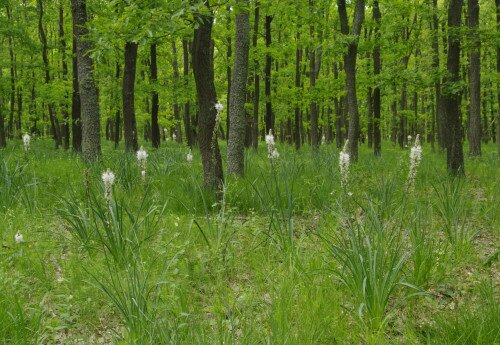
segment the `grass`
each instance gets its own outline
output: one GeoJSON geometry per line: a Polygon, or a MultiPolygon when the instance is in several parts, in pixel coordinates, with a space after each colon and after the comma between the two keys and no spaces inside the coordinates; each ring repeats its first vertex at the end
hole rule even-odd
{"type": "Polygon", "coordinates": [[[88,167],[73,153],[53,150],[50,140],[33,140],[29,155],[24,154],[21,141],[12,142],[0,153],[0,337],[3,344],[379,344],[500,344],[498,289],[500,281],[498,258],[500,223],[500,160],[492,144],[484,146],[483,157],[466,161],[467,178],[451,179],[445,171],[445,157],[425,146],[413,193],[405,189],[410,154],[385,143],[383,156],[377,160],[366,147],[361,147],[359,163],[351,165],[348,187],[341,189],[338,165],[339,151],[326,144],[314,155],[307,147],[297,154],[292,147],[279,146],[280,160],[270,163],[264,146],[245,153],[245,178],[226,178],[222,201],[203,189],[200,155],[195,150],[193,163],[186,162],[187,148],[170,142],[149,153],[147,178],[143,181],[134,155],[127,155],[105,142],[102,162],[88,167]],[[112,202],[106,202],[100,175],[109,167],[116,175],[112,202]],[[13,237],[20,230],[25,241],[16,244],[13,237]]]}

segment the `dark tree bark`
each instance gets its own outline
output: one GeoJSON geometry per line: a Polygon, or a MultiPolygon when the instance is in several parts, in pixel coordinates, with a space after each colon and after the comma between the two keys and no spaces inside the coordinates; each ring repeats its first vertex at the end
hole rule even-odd
{"type": "MultiPolygon", "coordinates": [[[[227,64],[226,68],[227,88],[227,92],[226,103],[229,110],[230,99],[231,93],[232,71],[231,67],[232,49],[232,35],[230,34],[231,22],[231,6],[227,5],[226,8],[226,16],[227,18],[226,27],[228,34],[226,38],[227,49],[226,54],[226,58],[227,64]]],[[[231,120],[229,114],[228,114],[226,122],[226,128],[227,138],[229,141],[229,134],[230,122],[231,120]]]]}
{"type": "Polygon", "coordinates": [[[151,82],[153,85],[153,89],[151,97],[151,102],[152,106],[151,111],[151,116],[152,146],[156,148],[160,147],[160,134],[158,120],[159,100],[158,93],[156,89],[157,77],[158,72],[157,65],[157,54],[156,43],[152,43],[150,47],[150,62],[151,82]]]}
{"type": "Polygon", "coordinates": [[[72,123],[72,149],[76,152],[82,152],[82,134],[81,111],[81,106],[79,90],[78,79],[78,64],[77,57],[76,28],[74,25],[73,30],[74,38],[73,36],[72,52],[73,56],[72,61],[72,117],[71,121],[72,123]]]}
{"type": "Polygon", "coordinates": [[[469,118],[469,156],[481,156],[481,115],[480,70],[480,42],[478,30],[479,22],[479,4],[478,0],[468,0],[468,21],[471,49],[469,60],[469,93],[470,97],[469,118]]]}
{"type": "Polygon", "coordinates": [[[245,134],[246,120],[245,107],[246,83],[248,76],[249,53],[250,39],[250,27],[248,7],[249,5],[249,0],[238,0],[236,5],[240,7],[236,16],[235,57],[231,87],[228,119],[230,120],[230,125],[228,134],[227,173],[242,176],[244,175],[244,154],[245,134]]]}
{"type": "MultiPolygon", "coordinates": [[[[64,29],[64,21],[63,2],[61,1],[59,5],[59,33],[60,45],[62,68],[62,76],[64,81],[66,81],[68,77],[68,68],[66,58],[66,43],[64,29]]],[[[69,113],[67,105],[65,103],[61,105],[63,116],[63,122],[61,126],[61,137],[63,142],[63,146],[66,151],[69,147],[70,136],[69,127],[69,113]]]]}
{"type": "Polygon", "coordinates": [[[214,81],[214,47],[212,39],[213,14],[209,6],[209,2],[207,0],[205,3],[208,9],[208,14],[198,13],[195,18],[199,25],[194,31],[193,50],[193,69],[198,101],[199,110],[198,123],[198,138],[203,167],[205,187],[214,190],[221,190],[223,181],[222,161],[215,130],[216,120],[216,111],[215,106],[217,99],[214,81]]]}
{"type": "MultiPolygon", "coordinates": [[[[115,149],[117,149],[121,138],[121,112],[119,103],[119,96],[117,93],[115,96],[116,110],[115,114],[114,135],[113,140],[114,138],[115,149]]],[[[120,77],[121,71],[121,65],[117,60],[115,70],[115,75],[116,83],[119,84],[120,77]]]]}
{"type": "MultiPolygon", "coordinates": [[[[256,151],[258,147],[259,127],[259,114],[260,92],[259,60],[256,57],[254,60],[254,95],[253,102],[252,141],[252,146],[256,151]]],[[[257,47],[258,38],[258,34],[260,15],[260,5],[259,1],[255,1],[254,20],[254,24],[252,41],[252,45],[255,51],[257,47]]]]}
{"type": "MultiPolygon", "coordinates": [[[[300,36],[300,27],[297,30],[296,42],[297,41],[296,55],[295,64],[295,84],[296,90],[299,94],[301,87],[301,71],[302,49],[299,44],[300,36]]],[[[294,134],[295,146],[296,150],[299,150],[301,146],[300,125],[301,123],[301,107],[300,102],[297,101],[297,103],[295,106],[295,116],[294,123],[295,121],[294,134]]]]}
{"type": "MultiPolygon", "coordinates": [[[[4,118],[3,109],[4,101],[3,96],[4,95],[0,94],[0,148],[2,148],[6,147],[7,142],[6,141],[5,125],[4,118]]],[[[2,70],[0,67],[0,80],[2,77],[2,70]]]]}
{"type": "Polygon", "coordinates": [[[463,141],[461,121],[460,120],[461,109],[460,105],[461,93],[456,91],[456,83],[460,82],[460,77],[459,73],[460,65],[460,40],[459,31],[461,24],[461,19],[463,0],[451,0],[448,9],[448,43],[447,66],[448,74],[445,80],[445,93],[444,93],[446,112],[447,164],[449,172],[454,175],[461,175],[465,174],[462,141],[463,141]]]}
{"type": "Polygon", "coordinates": [[[265,20],[265,39],[266,45],[265,70],[265,86],[266,108],[265,122],[266,124],[266,133],[269,133],[270,130],[275,131],[274,117],[272,109],[271,94],[271,76],[272,58],[269,50],[272,42],[271,37],[271,25],[273,18],[273,16],[266,15],[265,20]]]}
{"type": "MultiPolygon", "coordinates": [[[[39,13],[38,22],[38,27],[40,39],[42,46],[42,57],[44,65],[45,75],[45,83],[48,84],[50,83],[50,69],[48,55],[48,47],[47,40],[45,32],[43,25],[43,17],[44,13],[43,6],[43,0],[37,0],[37,4],[39,13]]],[[[59,125],[56,115],[54,111],[54,105],[51,101],[48,105],[49,113],[49,117],[51,125],[51,130],[55,143],[55,149],[59,148],[61,141],[59,125]]]]}
{"type": "MultiPolygon", "coordinates": [[[[176,122],[175,130],[176,138],[176,143],[182,143],[182,133],[180,113],[180,106],[178,102],[178,97],[177,92],[174,88],[174,118],[176,122]]],[[[172,63],[174,79],[174,84],[177,86],[179,83],[179,71],[177,57],[177,52],[176,43],[174,39],[172,42],[172,48],[173,58],[172,63]]]]}
{"type": "MultiPolygon", "coordinates": [[[[342,130],[343,124],[342,117],[343,119],[342,110],[342,105],[340,101],[338,96],[335,96],[334,100],[335,120],[336,145],[337,149],[341,149],[343,145],[343,142],[344,138],[342,130]]],[[[338,79],[338,66],[337,62],[334,62],[333,67],[333,72],[335,81],[336,80],[338,79]]]]}
{"type": "MultiPolygon", "coordinates": [[[[498,106],[496,124],[496,143],[498,152],[500,155],[500,83],[497,83],[497,98],[498,106]]],[[[500,28],[500,0],[495,0],[496,6],[496,12],[497,30],[497,34],[498,32],[498,28],[500,28]]],[[[497,46],[497,57],[496,68],[497,74],[500,74],[500,46],[497,46]]]]}
{"type": "MultiPolygon", "coordinates": [[[[378,157],[381,155],[381,133],[380,129],[381,109],[381,93],[379,84],[378,79],[373,92],[373,128],[374,150],[374,155],[378,157]]],[[[380,43],[380,28],[381,14],[378,0],[375,0],[373,7],[373,18],[376,23],[375,30],[375,44],[373,52],[373,59],[374,75],[377,79],[381,72],[380,43]]]]}
{"type": "MultiPolygon", "coordinates": [[[[441,151],[445,149],[445,111],[444,106],[443,99],[441,95],[441,78],[437,75],[435,78],[434,86],[435,90],[435,109],[437,129],[438,144],[441,151]]],[[[433,0],[433,7],[432,30],[432,42],[433,54],[432,58],[433,60],[432,65],[434,69],[434,73],[438,75],[440,65],[439,54],[439,22],[437,12],[437,0],[433,0]]]]}
{"type": "Polygon", "coordinates": [[[77,48],[78,70],[78,80],[82,119],[82,154],[84,159],[88,161],[94,161],[99,159],[101,154],[100,133],[100,115],[98,97],[98,92],[94,77],[93,61],[90,56],[90,52],[92,49],[91,42],[84,37],[88,32],[86,25],[87,21],[86,0],[72,0],[73,23],[77,48]]]}
{"type": "Polygon", "coordinates": [[[346,76],[347,99],[347,103],[349,115],[349,120],[348,143],[350,156],[353,161],[357,161],[358,157],[358,142],[360,130],[356,88],[356,65],[358,42],[362,24],[364,19],[365,4],[365,0],[356,0],[354,16],[353,22],[351,30],[349,30],[349,24],[346,7],[346,0],[337,0],[338,9],[341,27],[341,33],[344,35],[350,35],[353,37],[347,47],[347,53],[344,54],[344,65],[346,76]]]}
{"type": "Polygon", "coordinates": [[[125,145],[126,151],[130,151],[134,152],[138,150],[137,131],[135,113],[135,103],[134,99],[135,95],[135,86],[136,68],[138,44],[134,42],[126,42],[125,47],[125,63],[123,79],[123,107],[124,127],[125,145]]]}
{"type": "Polygon", "coordinates": [[[367,102],[367,115],[368,121],[367,132],[368,148],[372,148],[373,146],[373,91],[372,87],[368,87],[366,102],[367,102]]]}
{"type": "MultiPolygon", "coordinates": [[[[185,132],[187,144],[191,148],[194,144],[194,138],[193,133],[191,127],[190,108],[190,104],[189,100],[184,103],[184,122],[185,132]]],[[[183,70],[184,82],[187,86],[189,79],[188,80],[189,73],[189,44],[187,40],[183,40],[182,44],[183,46],[183,70]]]]}
{"type": "MultiPolygon", "coordinates": [[[[314,152],[319,150],[320,141],[318,126],[318,118],[319,116],[318,105],[314,99],[314,94],[313,99],[309,104],[309,108],[311,119],[311,144],[314,152]]],[[[309,75],[310,91],[313,95],[316,82],[317,71],[316,56],[316,49],[313,47],[310,48],[309,75]]],[[[314,25],[310,25],[310,38],[314,43],[314,38],[315,34],[314,25]]],[[[312,14],[314,11],[313,2],[309,0],[309,7],[312,14]]]]}

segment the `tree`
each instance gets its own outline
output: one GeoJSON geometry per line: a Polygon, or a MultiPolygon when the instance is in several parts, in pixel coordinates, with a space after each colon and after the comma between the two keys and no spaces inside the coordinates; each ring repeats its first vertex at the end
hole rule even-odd
{"type": "Polygon", "coordinates": [[[462,142],[463,140],[460,116],[461,109],[460,104],[461,95],[460,84],[460,38],[459,31],[461,24],[461,17],[463,0],[450,0],[448,11],[448,43],[447,66],[448,75],[446,76],[444,84],[445,90],[444,96],[445,100],[446,120],[446,127],[447,131],[446,135],[447,147],[447,164],[449,172],[454,175],[463,175],[465,172],[462,142]]]}
{"type": "Polygon", "coordinates": [[[85,36],[88,34],[87,23],[86,0],[72,0],[73,28],[75,35],[75,40],[77,51],[78,77],[78,86],[80,99],[82,120],[82,154],[84,159],[88,161],[94,161],[100,158],[101,153],[100,136],[100,115],[97,89],[94,77],[94,70],[93,61],[90,55],[92,48],[92,44],[85,36]]]}
{"type": "Polygon", "coordinates": [[[246,91],[246,83],[248,74],[250,35],[249,10],[248,12],[249,0],[238,0],[237,5],[236,23],[235,56],[233,75],[231,86],[229,109],[229,114],[230,124],[228,136],[228,150],[227,173],[243,176],[244,172],[244,153],[246,117],[245,107],[246,91]]]}
{"type": "Polygon", "coordinates": [[[267,134],[271,130],[275,132],[274,128],[275,124],[271,98],[271,77],[272,59],[270,49],[272,41],[271,28],[271,24],[273,20],[273,16],[269,15],[265,15],[265,41],[266,45],[265,70],[265,87],[266,107],[265,122],[266,126],[265,129],[267,134]]]}
{"type": "Polygon", "coordinates": [[[122,97],[123,105],[124,131],[126,151],[130,151],[134,152],[138,150],[137,131],[135,112],[135,86],[136,68],[138,44],[135,42],[128,41],[125,45],[125,56],[124,54],[125,64],[123,78],[123,99],[122,97]]]}
{"type": "Polygon", "coordinates": [[[360,130],[356,88],[356,65],[358,42],[362,24],[364,19],[365,0],[356,0],[355,5],[353,24],[350,31],[346,6],[346,0],[337,0],[338,11],[340,20],[341,32],[348,39],[347,51],[344,55],[344,65],[346,76],[347,102],[349,117],[348,145],[349,149],[349,153],[353,161],[357,161],[358,157],[358,142],[360,130]]]}
{"type": "Polygon", "coordinates": [[[471,49],[469,60],[469,93],[470,97],[469,118],[469,155],[474,156],[481,156],[481,108],[480,67],[480,38],[478,37],[479,15],[479,4],[478,0],[468,0],[468,21],[471,49]]]}
{"type": "MultiPolygon", "coordinates": [[[[373,91],[373,126],[374,148],[374,152],[375,156],[381,156],[381,134],[380,130],[381,112],[381,93],[379,85],[380,81],[376,79],[376,85],[373,91]]],[[[376,22],[375,31],[375,44],[373,52],[373,64],[375,79],[379,76],[381,72],[380,45],[380,28],[381,14],[378,0],[374,0],[373,9],[373,18],[376,22]]]]}
{"type": "MultiPolygon", "coordinates": [[[[51,80],[50,75],[50,70],[48,54],[48,46],[46,34],[43,25],[44,8],[43,7],[43,0],[37,0],[37,4],[39,12],[38,23],[39,34],[42,45],[42,57],[44,66],[45,76],[45,84],[49,85],[51,80]]],[[[57,117],[55,113],[53,101],[49,100],[48,108],[52,134],[55,142],[55,148],[58,149],[61,143],[61,138],[59,124],[57,117]]],[[[13,106],[14,99],[11,97],[11,107],[13,106]]],[[[11,117],[13,113],[12,108],[11,108],[11,117]]]]}
{"type": "Polygon", "coordinates": [[[157,63],[157,54],[156,43],[152,43],[150,46],[150,62],[151,82],[153,85],[153,89],[151,97],[151,102],[152,106],[151,111],[152,143],[153,147],[158,148],[160,145],[160,133],[158,121],[158,114],[159,104],[158,93],[156,89],[157,76],[158,72],[157,63]]]}
{"type": "Polygon", "coordinates": [[[214,81],[214,46],[212,40],[213,12],[210,8],[209,1],[204,2],[208,13],[198,13],[194,16],[199,26],[194,30],[193,49],[193,70],[196,87],[199,110],[198,123],[198,140],[202,158],[204,182],[205,187],[214,190],[221,190],[223,181],[222,161],[215,130],[216,122],[216,111],[215,106],[217,99],[214,81]]]}

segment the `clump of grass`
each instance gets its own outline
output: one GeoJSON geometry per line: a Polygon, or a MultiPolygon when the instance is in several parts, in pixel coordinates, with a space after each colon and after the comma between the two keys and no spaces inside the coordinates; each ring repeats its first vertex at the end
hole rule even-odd
{"type": "Polygon", "coordinates": [[[397,289],[402,286],[415,288],[404,281],[404,268],[409,254],[404,252],[400,221],[393,217],[384,221],[382,215],[377,212],[377,208],[370,202],[365,206],[359,205],[361,214],[355,215],[344,210],[339,214],[343,226],[333,235],[333,239],[328,240],[329,251],[335,260],[332,264],[333,270],[342,283],[353,296],[359,317],[370,332],[382,335],[389,318],[394,314],[396,302],[390,305],[390,299],[394,297],[397,289]]]}

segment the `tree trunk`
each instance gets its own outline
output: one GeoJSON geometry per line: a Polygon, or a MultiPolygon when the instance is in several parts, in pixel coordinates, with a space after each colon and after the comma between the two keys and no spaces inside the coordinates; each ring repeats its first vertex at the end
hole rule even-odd
{"type": "MultiPolygon", "coordinates": [[[[300,94],[301,84],[301,71],[302,49],[299,42],[300,38],[300,32],[298,27],[297,32],[296,38],[297,44],[296,52],[295,69],[295,85],[297,94],[300,94]]],[[[295,126],[294,130],[295,146],[296,150],[299,150],[301,146],[300,125],[301,119],[301,105],[298,99],[295,108],[295,120],[294,118],[295,126]]]]}
{"type": "MultiPolygon", "coordinates": [[[[253,103],[252,142],[252,146],[256,151],[258,147],[259,127],[259,118],[260,84],[259,65],[259,61],[257,57],[254,60],[254,96],[253,103]]],[[[252,45],[255,51],[257,49],[258,37],[259,22],[260,16],[260,5],[259,1],[255,1],[254,22],[254,27],[252,41],[252,45]]]]}
{"type": "MultiPolygon", "coordinates": [[[[48,47],[46,35],[43,26],[43,17],[44,13],[43,8],[43,0],[37,0],[38,10],[39,10],[38,27],[41,42],[42,46],[42,57],[44,65],[45,75],[45,83],[48,84],[50,83],[50,71],[48,55],[48,47]]],[[[59,124],[54,110],[54,106],[52,102],[49,102],[48,106],[49,112],[49,117],[51,125],[51,130],[55,143],[55,149],[59,148],[61,141],[59,128],[59,124]]]]}
{"type": "MultiPolygon", "coordinates": [[[[309,105],[310,109],[311,123],[311,144],[314,152],[319,150],[320,141],[318,127],[318,106],[314,98],[314,91],[316,80],[317,71],[316,60],[316,50],[313,46],[310,49],[309,77],[310,89],[309,91],[312,96],[312,100],[309,105]]],[[[314,26],[310,24],[310,38],[314,45],[314,26]]],[[[309,6],[312,14],[314,10],[312,0],[309,0],[309,6]]]]}
{"type": "Polygon", "coordinates": [[[443,106],[443,98],[441,95],[441,80],[439,76],[440,61],[439,58],[439,22],[437,12],[437,0],[433,0],[433,8],[432,31],[432,37],[433,59],[432,65],[434,69],[434,74],[436,75],[434,84],[435,92],[435,109],[437,129],[438,143],[440,150],[444,150],[446,145],[445,144],[445,110],[443,106]]]}
{"type": "MultiPolygon", "coordinates": [[[[121,119],[120,117],[121,113],[119,103],[119,96],[117,93],[115,100],[117,108],[115,114],[114,136],[114,140],[115,148],[116,150],[118,147],[121,135],[121,119]]],[[[121,71],[121,66],[119,62],[117,60],[115,70],[115,75],[116,83],[119,84],[120,77],[121,71]]]]}
{"type": "MultiPolygon", "coordinates": [[[[189,100],[184,103],[184,122],[185,132],[187,144],[191,148],[194,144],[194,139],[191,127],[190,108],[190,104],[189,100]]],[[[182,40],[183,50],[183,69],[184,81],[185,85],[188,85],[189,67],[189,44],[187,40],[182,40]]]]}
{"type": "Polygon", "coordinates": [[[151,105],[152,103],[151,114],[152,146],[156,148],[160,147],[160,134],[158,120],[159,101],[157,87],[157,76],[158,72],[157,67],[157,54],[156,43],[152,43],[150,46],[150,56],[151,60],[150,62],[151,82],[153,85],[153,89],[151,97],[151,105]]]}
{"type": "Polygon", "coordinates": [[[78,152],[82,152],[82,135],[81,112],[81,106],[79,90],[78,79],[78,65],[77,56],[76,29],[76,25],[73,28],[73,36],[72,52],[73,56],[72,63],[73,61],[72,72],[72,130],[72,145],[73,151],[78,152]]]}
{"type": "Polygon", "coordinates": [[[248,74],[250,36],[250,31],[249,14],[247,9],[249,5],[249,0],[238,0],[237,5],[241,6],[236,15],[235,54],[233,77],[230,96],[229,111],[228,117],[230,121],[230,125],[228,135],[228,144],[227,173],[243,176],[244,172],[244,148],[246,120],[245,107],[246,85],[248,74]]]}
{"type": "Polygon", "coordinates": [[[346,7],[346,0],[337,0],[338,9],[341,26],[341,33],[344,35],[349,35],[353,37],[348,45],[346,54],[344,54],[344,65],[346,76],[347,99],[347,103],[349,115],[349,122],[348,139],[349,153],[352,161],[357,161],[358,157],[358,143],[360,128],[356,89],[356,63],[358,42],[362,24],[364,19],[365,4],[365,0],[356,0],[353,24],[349,32],[349,25],[346,7]]]}
{"type": "Polygon", "coordinates": [[[451,174],[456,175],[463,175],[465,171],[464,168],[464,162],[462,142],[462,131],[460,117],[461,110],[460,106],[461,92],[456,91],[456,84],[460,82],[459,67],[460,69],[460,42],[459,31],[461,24],[461,17],[463,0],[450,0],[448,11],[448,43],[447,66],[448,74],[445,80],[445,104],[446,110],[447,166],[451,174]]]}
{"type": "Polygon", "coordinates": [[[85,0],[72,0],[73,21],[77,50],[78,66],[78,75],[79,93],[81,102],[82,124],[82,150],[83,158],[88,161],[94,161],[99,159],[101,154],[100,133],[100,117],[98,97],[98,93],[94,77],[93,62],[90,56],[90,52],[92,49],[90,42],[85,36],[88,32],[86,27],[87,17],[85,0]]]}
{"type": "Polygon", "coordinates": [[[174,118],[176,122],[175,128],[176,140],[177,143],[182,143],[182,131],[180,113],[180,106],[178,102],[178,93],[176,88],[179,83],[179,71],[177,57],[177,49],[175,39],[172,42],[172,47],[173,59],[172,63],[174,79],[174,85],[177,85],[174,88],[174,118]]]}
{"type": "Polygon", "coordinates": [[[126,151],[130,151],[134,152],[138,150],[137,131],[135,113],[135,104],[134,100],[135,94],[135,86],[136,68],[138,44],[134,42],[126,42],[125,47],[125,63],[123,79],[123,109],[124,125],[125,145],[126,151]]]}
{"type": "Polygon", "coordinates": [[[380,130],[381,108],[380,110],[381,102],[381,93],[378,80],[377,79],[380,74],[381,70],[380,47],[380,28],[381,14],[378,0],[374,0],[373,11],[373,18],[376,23],[375,30],[375,44],[373,52],[373,57],[374,75],[377,81],[373,93],[373,128],[374,150],[374,155],[378,157],[381,155],[381,134],[380,130]]]}
{"type": "MultiPolygon", "coordinates": [[[[3,96],[4,95],[0,94],[0,148],[2,148],[6,147],[6,139],[5,126],[3,110],[4,101],[3,96]]],[[[2,77],[2,70],[0,67],[0,81],[2,77]]]]}
{"type": "Polygon", "coordinates": [[[368,87],[367,96],[366,103],[367,101],[367,115],[368,121],[367,132],[368,148],[372,149],[373,145],[373,92],[372,87],[368,87]]]}
{"type": "Polygon", "coordinates": [[[478,0],[468,0],[468,21],[471,49],[469,61],[469,93],[470,97],[469,118],[469,156],[481,156],[481,116],[480,71],[480,40],[478,36],[479,16],[479,5],[478,0]]]}
{"type": "Polygon", "coordinates": [[[214,81],[214,45],[211,38],[213,21],[213,14],[209,6],[208,0],[204,3],[208,8],[208,14],[200,13],[196,14],[196,20],[199,24],[194,32],[193,49],[193,69],[198,101],[199,110],[198,123],[198,138],[203,167],[205,187],[215,190],[221,190],[223,181],[222,161],[215,130],[216,122],[216,111],[215,106],[217,99],[214,81]]]}
{"type": "MultiPolygon", "coordinates": [[[[64,20],[63,3],[61,0],[59,7],[59,31],[60,45],[62,68],[62,76],[64,81],[66,81],[68,76],[68,68],[66,58],[66,43],[64,35],[64,20]]],[[[61,128],[61,135],[63,142],[63,146],[66,151],[69,147],[70,134],[69,129],[69,113],[67,105],[65,103],[61,105],[63,114],[63,122],[61,128]]]]}
{"type": "MultiPolygon", "coordinates": [[[[496,143],[498,152],[500,155],[500,83],[497,82],[497,98],[498,106],[496,124],[497,124],[496,133],[496,143]]],[[[495,0],[496,6],[496,15],[497,27],[497,31],[498,33],[498,28],[500,28],[500,0],[495,0]]],[[[500,46],[497,46],[497,57],[496,68],[497,74],[500,74],[500,46]]]]}
{"type": "MultiPolygon", "coordinates": [[[[227,88],[227,92],[226,103],[229,110],[230,99],[231,93],[232,71],[231,67],[232,49],[232,36],[230,32],[231,24],[231,6],[227,5],[226,8],[226,16],[227,18],[226,27],[228,34],[226,38],[227,49],[226,54],[226,58],[227,64],[226,68],[227,88]]],[[[229,140],[230,117],[228,113],[226,121],[226,127],[227,139],[229,140]]]]}
{"type": "Polygon", "coordinates": [[[265,118],[266,128],[266,133],[268,133],[271,129],[274,133],[274,120],[272,108],[271,95],[271,75],[272,59],[270,51],[271,39],[271,24],[273,17],[266,14],[265,21],[265,39],[266,45],[265,70],[265,86],[266,108],[266,114],[265,118]]]}

